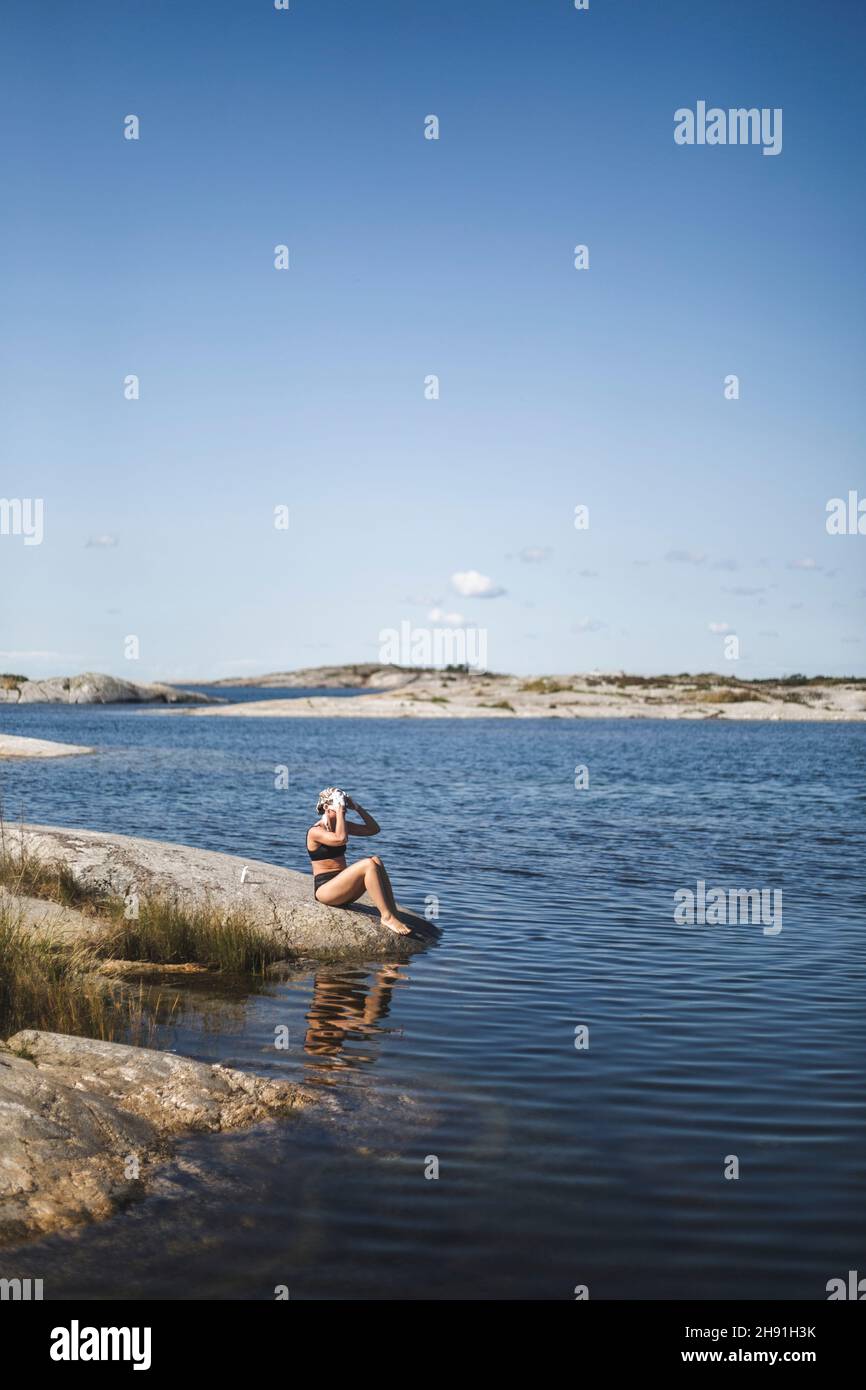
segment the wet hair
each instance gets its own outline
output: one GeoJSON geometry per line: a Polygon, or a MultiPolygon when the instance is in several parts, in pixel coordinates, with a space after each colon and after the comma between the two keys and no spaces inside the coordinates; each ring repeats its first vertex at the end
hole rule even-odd
{"type": "Polygon", "coordinates": [[[340,788],[334,787],[329,787],[322,790],[319,794],[316,810],[317,814],[321,815],[330,809],[330,804],[335,794],[341,797],[345,800],[345,794],[340,788]]]}

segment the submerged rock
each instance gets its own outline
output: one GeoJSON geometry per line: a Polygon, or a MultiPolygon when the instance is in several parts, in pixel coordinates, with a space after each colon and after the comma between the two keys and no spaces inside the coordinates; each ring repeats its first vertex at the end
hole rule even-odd
{"type": "Polygon", "coordinates": [[[192,908],[208,908],[231,914],[242,914],[251,925],[276,936],[287,957],[305,956],[321,960],[398,956],[416,949],[437,934],[427,921],[400,908],[401,919],[412,929],[412,936],[400,937],[382,927],[374,907],[363,900],[347,908],[328,907],[313,900],[311,875],[264,862],[183,845],[93,831],[23,825],[5,833],[6,853],[31,855],[48,863],[66,864],[80,884],[98,894],[164,898],[192,908]]]}
{"type": "Polygon", "coordinates": [[[81,675],[69,677],[53,677],[42,680],[31,680],[21,677],[0,677],[0,702],[15,704],[36,703],[97,704],[118,703],[161,703],[165,704],[188,703],[212,704],[216,702],[213,697],[160,683],[137,684],[104,674],[88,672],[81,675]]]}
{"type": "Polygon", "coordinates": [[[311,1094],[289,1083],[268,1080],[216,1064],[201,1063],[168,1053],[79,1037],[25,1030],[0,1044],[0,1243],[8,1244],[111,1214],[117,1207],[142,1192],[148,1174],[171,1154],[171,1140],[184,1133],[236,1129],[311,1103],[311,1094]]]}

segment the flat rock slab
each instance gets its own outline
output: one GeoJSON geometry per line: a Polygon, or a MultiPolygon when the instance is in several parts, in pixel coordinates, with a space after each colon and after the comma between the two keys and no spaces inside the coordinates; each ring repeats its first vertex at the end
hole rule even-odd
{"type": "Polygon", "coordinates": [[[27,1029],[0,1044],[0,1245],[13,1243],[109,1215],[143,1190],[147,1175],[171,1154],[173,1138],[189,1133],[235,1129],[290,1112],[311,1102],[311,1094],[286,1082],[268,1080],[216,1064],[200,1063],[165,1052],[27,1029]]]}
{"type": "Polygon", "coordinates": [[[191,907],[206,906],[230,913],[241,912],[258,928],[276,935],[288,958],[302,956],[325,960],[352,958],[398,957],[418,949],[438,934],[426,920],[400,908],[401,917],[412,930],[412,936],[400,937],[382,927],[374,907],[362,900],[348,908],[327,907],[312,899],[312,876],[260,861],[164,842],[86,830],[24,825],[6,831],[5,849],[15,855],[21,849],[41,860],[67,864],[79,882],[99,892],[124,896],[132,890],[142,898],[161,895],[191,907]]]}
{"type": "Polygon", "coordinates": [[[79,755],[94,753],[94,749],[89,747],[27,737],[4,734],[0,734],[0,758],[47,758],[79,755]]]}
{"type": "Polygon", "coordinates": [[[68,944],[82,941],[94,943],[106,935],[106,924],[70,906],[45,899],[16,894],[0,884],[0,909],[6,919],[18,924],[32,935],[49,940],[68,944]]]}

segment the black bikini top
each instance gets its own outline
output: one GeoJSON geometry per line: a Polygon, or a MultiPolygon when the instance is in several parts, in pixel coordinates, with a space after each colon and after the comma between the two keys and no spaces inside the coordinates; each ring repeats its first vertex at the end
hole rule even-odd
{"type": "Polygon", "coordinates": [[[312,851],[310,851],[307,844],[307,852],[311,861],[326,859],[331,859],[343,856],[346,850],[348,842],[346,838],[343,842],[331,845],[319,845],[312,851]]]}

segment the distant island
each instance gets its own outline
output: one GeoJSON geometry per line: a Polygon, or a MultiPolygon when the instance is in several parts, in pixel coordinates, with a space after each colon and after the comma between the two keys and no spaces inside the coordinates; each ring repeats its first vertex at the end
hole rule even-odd
{"type": "Polygon", "coordinates": [[[206,683],[210,687],[304,688],[363,691],[352,699],[325,695],[249,700],[178,711],[192,716],[440,718],[493,717],[550,717],[561,718],[636,717],[668,719],[727,719],[857,721],[866,720],[866,678],[798,675],[752,680],[714,673],[640,676],[620,672],[524,677],[453,667],[433,669],[364,663],[312,668],[206,683]]]}
{"type": "Polygon", "coordinates": [[[204,684],[209,687],[256,688],[337,688],[341,689],[360,688],[391,689],[405,684],[419,675],[436,674],[427,668],[410,668],[378,663],[358,663],[354,664],[315,667],[248,677],[224,678],[209,682],[191,682],[191,684],[204,684]]]}
{"type": "Polygon", "coordinates": [[[866,678],[799,675],[751,680],[715,673],[645,676],[614,672],[526,677],[454,667],[414,668],[375,663],[352,663],[193,683],[225,692],[219,696],[164,683],[138,684],[100,673],[32,680],[24,676],[0,675],[0,704],[68,703],[73,704],[134,703],[173,707],[175,712],[192,716],[438,718],[611,718],[861,721],[866,719],[866,678]],[[231,701],[230,689],[357,691],[354,696],[319,694],[231,701]]]}

